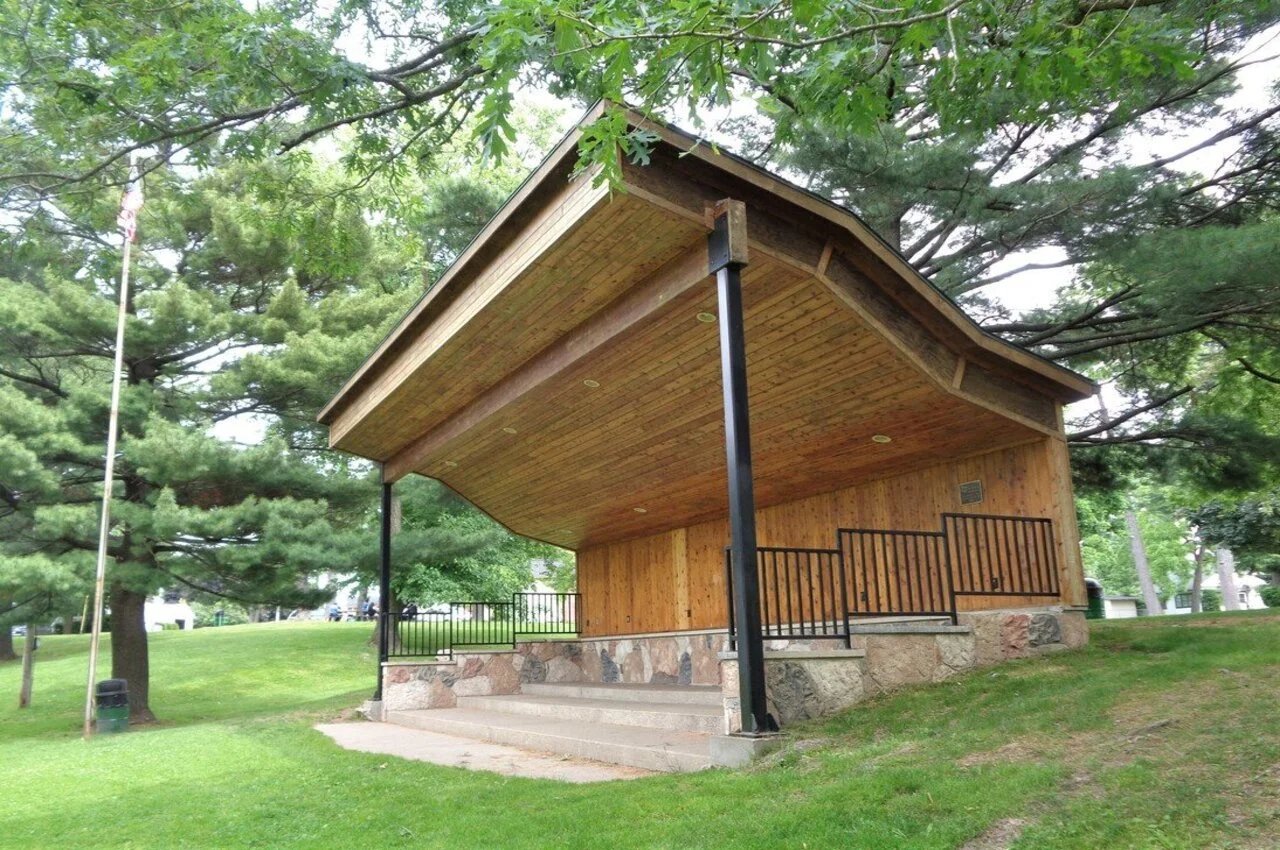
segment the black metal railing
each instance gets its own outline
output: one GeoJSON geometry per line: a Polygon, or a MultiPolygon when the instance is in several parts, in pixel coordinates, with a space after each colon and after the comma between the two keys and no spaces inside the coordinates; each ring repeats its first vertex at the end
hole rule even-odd
{"type": "MultiPolygon", "coordinates": [[[[1059,597],[1062,589],[1052,521],[1048,518],[943,513],[940,531],[841,528],[836,531],[837,549],[759,547],[757,564],[763,637],[825,637],[850,639],[850,619],[856,617],[909,616],[943,616],[958,621],[957,596],[1059,597]]],[[[730,549],[725,550],[730,646],[736,633],[730,549]]]]}
{"type": "Polygon", "coordinates": [[[911,614],[955,617],[953,586],[948,561],[946,536],[941,532],[897,531],[873,529],[838,529],[838,541],[848,566],[851,585],[851,614],[858,616],[883,616],[911,614]]]}
{"type": "MultiPolygon", "coordinates": [[[[757,547],[757,559],[762,635],[767,638],[842,638],[849,643],[847,583],[842,553],[837,549],[782,547],[757,547]]],[[[736,632],[734,620],[731,549],[725,548],[726,584],[728,590],[730,646],[733,647],[736,632]]]]}
{"type": "Polygon", "coordinates": [[[943,514],[943,531],[950,542],[952,570],[958,595],[1059,596],[1061,591],[1057,552],[1052,522],[1048,519],[974,514],[943,514]]]}
{"type": "Polygon", "coordinates": [[[490,602],[459,602],[443,603],[428,610],[410,614],[389,612],[382,615],[382,626],[389,631],[388,658],[417,657],[451,657],[455,648],[513,648],[520,637],[571,636],[579,633],[579,593],[515,593],[510,601],[490,602]]]}

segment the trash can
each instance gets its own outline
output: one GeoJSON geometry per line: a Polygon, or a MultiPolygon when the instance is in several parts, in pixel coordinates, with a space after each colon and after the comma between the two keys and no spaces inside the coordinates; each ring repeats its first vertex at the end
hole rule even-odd
{"type": "Polygon", "coordinates": [[[115,733],[127,731],[129,715],[127,681],[123,679],[109,679],[98,682],[96,688],[96,728],[99,733],[115,733]]]}
{"type": "Polygon", "coordinates": [[[1085,619],[1105,619],[1105,608],[1103,598],[1103,588],[1100,582],[1091,578],[1085,578],[1088,608],[1085,619]]]}

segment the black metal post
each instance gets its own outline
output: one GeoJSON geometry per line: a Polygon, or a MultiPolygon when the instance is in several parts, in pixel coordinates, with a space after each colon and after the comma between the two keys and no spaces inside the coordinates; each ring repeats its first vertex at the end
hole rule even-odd
{"type": "Polygon", "coordinates": [[[374,700],[382,700],[384,667],[389,655],[390,639],[389,631],[393,627],[393,620],[389,615],[391,599],[391,544],[392,484],[386,480],[384,466],[380,472],[381,495],[380,518],[380,561],[378,614],[380,618],[377,681],[374,700]]]}
{"type": "Polygon", "coordinates": [[[741,286],[741,268],[746,264],[745,211],[741,204],[724,203],[708,241],[710,271],[716,274],[717,286],[728,480],[734,615],[743,735],[758,735],[776,730],[776,724],[767,712],[758,576],[754,501],[741,286]]]}

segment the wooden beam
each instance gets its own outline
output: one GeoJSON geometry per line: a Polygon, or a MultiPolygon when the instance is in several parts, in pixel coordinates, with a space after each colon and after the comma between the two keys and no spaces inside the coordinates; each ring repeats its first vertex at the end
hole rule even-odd
{"type": "Polygon", "coordinates": [[[708,254],[706,242],[701,240],[684,254],[667,263],[608,307],[590,318],[536,355],[518,369],[478,396],[437,428],[421,436],[385,463],[388,481],[396,481],[413,471],[424,460],[598,349],[609,341],[662,310],[679,296],[709,277],[708,254]]]}

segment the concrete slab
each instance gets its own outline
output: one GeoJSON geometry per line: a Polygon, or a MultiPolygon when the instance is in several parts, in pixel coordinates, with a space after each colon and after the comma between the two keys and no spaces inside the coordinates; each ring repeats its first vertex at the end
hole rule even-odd
{"type": "Polygon", "coordinates": [[[319,724],[315,728],[346,749],[388,755],[442,765],[489,771],[504,775],[578,783],[622,780],[654,775],[650,770],[530,751],[511,746],[389,724],[357,722],[353,723],[319,724]]]}
{"type": "Polygon", "coordinates": [[[714,735],[710,740],[710,756],[713,764],[720,767],[739,768],[744,767],[761,756],[781,746],[783,739],[780,734],[773,734],[757,736],[734,735],[714,735]]]}
{"type": "Polygon", "coordinates": [[[478,709],[454,708],[450,709],[393,711],[387,713],[387,721],[392,724],[564,756],[596,760],[661,772],[682,772],[702,770],[710,766],[708,751],[709,734],[565,720],[542,716],[520,715],[478,709]]]}

